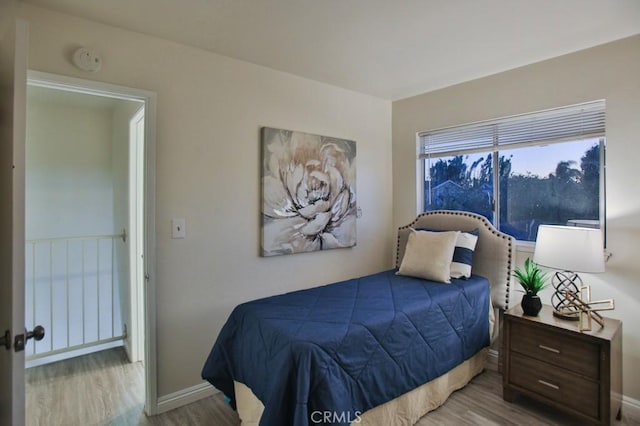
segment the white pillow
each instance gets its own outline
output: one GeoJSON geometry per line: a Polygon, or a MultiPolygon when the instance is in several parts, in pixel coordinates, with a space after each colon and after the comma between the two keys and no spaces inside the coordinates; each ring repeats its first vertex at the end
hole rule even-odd
{"type": "Polygon", "coordinates": [[[469,278],[471,275],[474,251],[478,240],[478,229],[470,232],[460,232],[457,241],[455,245],[453,259],[451,265],[451,278],[469,278]]]}
{"type": "Polygon", "coordinates": [[[446,283],[450,283],[450,269],[456,242],[460,231],[431,232],[429,231],[417,231],[412,229],[409,234],[404,256],[397,274],[416,277],[446,283]]]}

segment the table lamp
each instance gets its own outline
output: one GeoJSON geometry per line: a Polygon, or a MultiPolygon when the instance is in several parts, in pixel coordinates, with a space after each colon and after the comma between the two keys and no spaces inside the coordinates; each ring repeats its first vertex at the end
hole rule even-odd
{"type": "Polygon", "coordinates": [[[590,316],[592,311],[613,309],[613,300],[599,301],[594,302],[590,301],[589,287],[584,285],[578,273],[601,273],[605,271],[604,243],[601,229],[570,226],[546,225],[539,225],[533,261],[539,265],[559,270],[553,275],[552,284],[555,290],[551,299],[554,310],[554,315],[563,319],[576,320],[580,319],[581,312],[588,312],[590,316]],[[607,303],[607,307],[599,309],[591,305],[602,305],[607,303]],[[585,289],[587,293],[586,297],[582,295],[585,289]]]}

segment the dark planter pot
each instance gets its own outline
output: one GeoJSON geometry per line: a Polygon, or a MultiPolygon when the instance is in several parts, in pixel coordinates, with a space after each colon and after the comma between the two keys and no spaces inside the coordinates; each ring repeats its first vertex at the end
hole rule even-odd
{"type": "Polygon", "coordinates": [[[542,307],[542,303],[540,297],[536,295],[531,295],[525,294],[522,299],[521,306],[525,315],[530,316],[537,316],[540,311],[542,307]]]}

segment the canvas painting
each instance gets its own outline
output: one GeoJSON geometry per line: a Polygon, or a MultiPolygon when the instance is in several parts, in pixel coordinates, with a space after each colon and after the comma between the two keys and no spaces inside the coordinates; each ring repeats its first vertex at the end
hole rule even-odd
{"type": "Polygon", "coordinates": [[[354,141],[287,130],[262,127],[262,256],[271,256],[356,246],[356,145],[354,141]]]}

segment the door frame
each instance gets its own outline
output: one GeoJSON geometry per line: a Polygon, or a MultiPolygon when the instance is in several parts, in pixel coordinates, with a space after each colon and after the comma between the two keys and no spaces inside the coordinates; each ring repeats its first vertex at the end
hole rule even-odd
{"type": "Polygon", "coordinates": [[[153,415],[158,413],[157,383],[156,300],[156,264],[155,217],[156,131],[156,110],[157,96],[155,92],[95,81],[30,70],[28,70],[26,84],[119,99],[144,101],[145,114],[144,179],[144,228],[143,232],[144,270],[145,283],[143,296],[145,309],[144,334],[145,408],[146,415],[153,415]]]}

